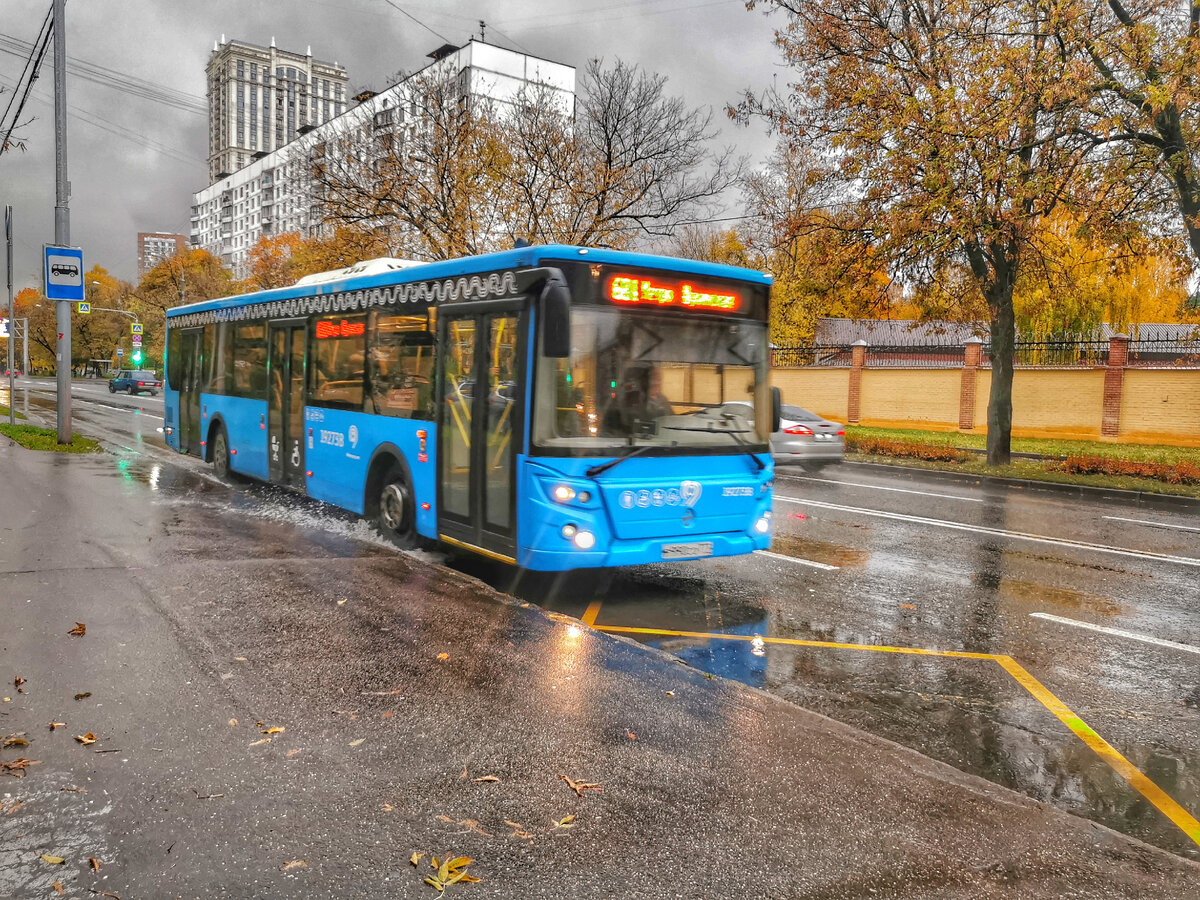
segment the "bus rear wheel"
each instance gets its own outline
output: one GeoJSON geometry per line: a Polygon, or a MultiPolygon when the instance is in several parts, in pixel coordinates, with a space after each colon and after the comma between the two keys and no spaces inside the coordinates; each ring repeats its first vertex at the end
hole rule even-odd
{"type": "Polygon", "coordinates": [[[418,537],[415,526],[415,502],[411,486],[405,473],[396,465],[392,465],[376,483],[377,487],[370,512],[370,516],[379,532],[392,543],[404,549],[410,549],[418,546],[418,537]]]}
{"type": "Polygon", "coordinates": [[[214,465],[214,472],[220,480],[227,482],[232,481],[232,474],[228,441],[224,426],[218,426],[212,439],[211,459],[214,465]]]}

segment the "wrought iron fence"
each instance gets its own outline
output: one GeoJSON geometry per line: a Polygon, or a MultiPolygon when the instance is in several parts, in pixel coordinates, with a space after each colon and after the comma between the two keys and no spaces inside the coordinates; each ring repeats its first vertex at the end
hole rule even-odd
{"type": "MultiPolygon", "coordinates": [[[[1200,368],[1200,327],[1171,325],[1157,327],[1143,326],[1129,343],[1127,365],[1135,367],[1182,368],[1200,368]]],[[[1065,340],[1019,341],[1014,345],[1014,366],[1020,368],[1090,368],[1107,366],[1109,362],[1110,340],[1065,340]]],[[[962,368],[967,360],[967,346],[960,342],[949,342],[944,344],[928,343],[873,345],[866,347],[866,367],[871,368],[962,368]]],[[[853,344],[780,346],[772,349],[772,365],[776,367],[850,367],[853,363],[853,344]]],[[[986,343],[981,346],[979,365],[985,368],[991,367],[992,346],[986,343]]]]}
{"type": "Polygon", "coordinates": [[[852,347],[848,345],[798,345],[794,346],[772,348],[772,366],[785,368],[819,366],[824,367],[851,367],[853,354],[852,347]]]}
{"type": "Polygon", "coordinates": [[[1128,358],[1127,365],[1148,368],[1200,368],[1200,326],[1143,326],[1133,330],[1134,334],[1128,346],[1128,358]]]}
{"type": "MultiPolygon", "coordinates": [[[[1014,346],[1014,367],[1069,368],[1084,368],[1108,365],[1109,341],[1103,341],[1043,341],[1017,342],[1014,346]]],[[[983,365],[991,365],[992,346],[991,345],[985,345],[983,365]]]]}

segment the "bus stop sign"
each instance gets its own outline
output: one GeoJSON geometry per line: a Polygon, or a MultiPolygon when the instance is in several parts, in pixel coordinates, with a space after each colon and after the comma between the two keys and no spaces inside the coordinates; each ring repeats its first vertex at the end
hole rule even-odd
{"type": "Polygon", "coordinates": [[[82,249],[47,245],[44,248],[44,275],[45,295],[48,299],[76,302],[85,301],[82,249]]]}

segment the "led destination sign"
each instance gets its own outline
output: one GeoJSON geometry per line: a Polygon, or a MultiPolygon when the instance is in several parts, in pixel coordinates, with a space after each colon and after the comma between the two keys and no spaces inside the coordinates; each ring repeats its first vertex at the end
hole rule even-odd
{"type": "Polygon", "coordinates": [[[677,307],[716,310],[731,312],[737,310],[741,304],[740,294],[705,290],[687,282],[678,282],[631,275],[613,275],[607,282],[607,295],[612,301],[623,304],[636,304],[660,307],[677,307]]]}
{"type": "Polygon", "coordinates": [[[365,333],[365,322],[350,322],[344,319],[340,322],[318,321],[315,327],[315,334],[318,339],[359,336],[365,333]]]}

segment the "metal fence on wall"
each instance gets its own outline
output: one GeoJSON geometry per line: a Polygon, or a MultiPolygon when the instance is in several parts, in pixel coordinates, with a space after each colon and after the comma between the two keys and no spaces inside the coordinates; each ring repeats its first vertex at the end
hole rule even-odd
{"type": "MultiPolygon", "coordinates": [[[[1129,341],[1126,366],[1148,368],[1200,368],[1200,326],[1142,326],[1129,341]]],[[[1066,339],[1039,341],[1018,341],[1014,348],[1014,365],[1019,368],[1090,368],[1108,366],[1111,343],[1108,339],[1066,339]]],[[[896,342],[865,347],[866,366],[870,368],[962,368],[968,357],[967,344],[960,342],[934,343],[926,342],[909,344],[896,342]]],[[[826,345],[798,345],[772,348],[772,365],[780,368],[803,367],[852,367],[854,344],[826,345]]],[[[982,343],[979,361],[980,368],[990,368],[992,348],[989,343],[982,343]]]]}

